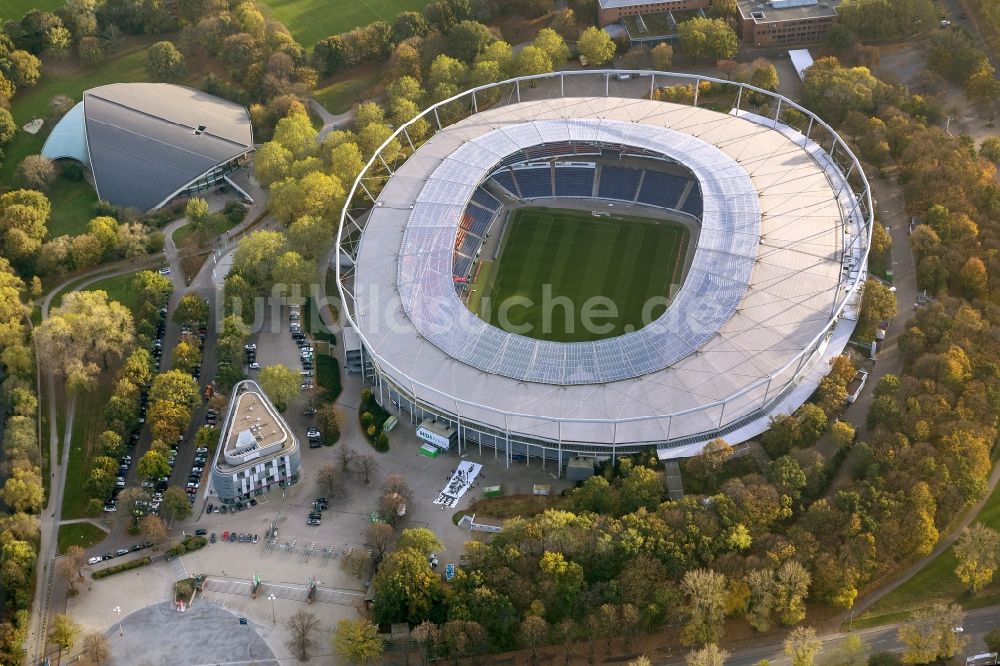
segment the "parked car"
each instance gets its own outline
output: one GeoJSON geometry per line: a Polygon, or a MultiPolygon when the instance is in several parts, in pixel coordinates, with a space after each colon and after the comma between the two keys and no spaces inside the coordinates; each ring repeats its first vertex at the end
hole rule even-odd
{"type": "Polygon", "coordinates": [[[160,275],[168,275],[171,273],[171,269],[168,267],[164,267],[158,270],[160,275]]]}
{"type": "Polygon", "coordinates": [[[252,543],[256,544],[259,540],[259,538],[257,534],[254,534],[252,538],[252,543]]]}
{"type": "Polygon", "coordinates": [[[141,544],[136,544],[131,547],[131,551],[133,552],[137,552],[143,550],[144,546],[141,544]]]}
{"type": "Polygon", "coordinates": [[[207,529],[201,528],[197,529],[196,528],[195,534],[198,536],[204,536],[208,534],[207,529]]]}
{"type": "Polygon", "coordinates": [[[223,532],[222,538],[223,542],[228,541],[230,534],[231,533],[227,530],[223,532]]]}
{"type": "Polygon", "coordinates": [[[120,548],[116,550],[116,555],[119,556],[123,556],[128,554],[129,553],[129,549],[125,548],[120,548]]]}
{"type": "Polygon", "coordinates": [[[318,411],[314,408],[310,407],[308,408],[304,408],[301,413],[304,416],[312,416],[316,414],[317,412],[318,411]]]}
{"type": "Polygon", "coordinates": [[[210,536],[209,541],[209,542],[214,544],[217,540],[216,533],[213,532],[210,536]]]}
{"type": "Polygon", "coordinates": [[[212,513],[214,508],[214,505],[211,503],[209,503],[206,508],[206,512],[208,513],[212,513]]]}
{"type": "Polygon", "coordinates": [[[101,562],[102,558],[99,556],[95,556],[88,559],[88,564],[91,565],[97,564],[101,562]]]}
{"type": "Polygon", "coordinates": [[[199,447],[195,449],[195,453],[200,454],[207,454],[209,450],[205,447],[199,447]]]}
{"type": "Polygon", "coordinates": [[[112,559],[116,556],[115,555],[111,553],[107,553],[103,555],[101,559],[105,561],[108,560],[112,559]]]}

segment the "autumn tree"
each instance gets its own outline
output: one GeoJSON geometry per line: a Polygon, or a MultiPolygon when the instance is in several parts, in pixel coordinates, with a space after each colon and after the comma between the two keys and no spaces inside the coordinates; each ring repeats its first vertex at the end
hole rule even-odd
{"type": "Polygon", "coordinates": [[[580,33],[581,29],[575,13],[570,7],[561,11],[556,12],[553,18],[551,25],[552,29],[561,36],[564,40],[571,41],[576,41],[580,33]]]}
{"type": "Polygon", "coordinates": [[[186,72],[186,67],[184,57],[171,41],[159,41],[150,46],[147,52],[146,67],[148,73],[152,79],[163,81],[175,81],[183,78],[186,72]]]}
{"type": "Polygon", "coordinates": [[[19,189],[0,194],[0,248],[5,258],[15,261],[29,257],[37,251],[48,232],[47,225],[51,211],[50,202],[43,193],[28,189],[19,189]]]}
{"type": "Polygon", "coordinates": [[[991,582],[1000,557],[1000,532],[980,522],[977,522],[963,530],[954,547],[955,556],[959,562],[954,572],[970,592],[977,592],[991,582]]]}
{"type": "Polygon", "coordinates": [[[332,403],[325,405],[318,410],[316,416],[316,420],[317,428],[320,430],[322,443],[326,446],[331,446],[339,441],[343,424],[343,416],[339,409],[332,403]]]}
{"type": "Polygon", "coordinates": [[[68,615],[60,613],[53,618],[51,627],[48,636],[49,640],[59,646],[63,651],[67,651],[71,649],[77,635],[79,634],[81,627],[72,620],[68,615]]]}
{"type": "Polygon", "coordinates": [[[367,543],[371,544],[374,549],[376,563],[382,560],[394,535],[394,531],[391,525],[381,522],[376,522],[370,524],[367,530],[367,543]]]}
{"type": "Polygon", "coordinates": [[[362,454],[357,457],[358,465],[361,471],[364,483],[369,484],[371,475],[378,467],[378,462],[373,454],[362,454]]]}
{"type": "Polygon", "coordinates": [[[310,650],[315,644],[313,634],[319,629],[320,623],[316,615],[300,609],[290,617],[287,623],[290,636],[289,646],[301,661],[308,659],[310,650]]]}
{"type": "Polygon", "coordinates": [[[531,662],[536,664],[537,658],[537,652],[538,648],[546,643],[548,636],[549,627],[544,618],[534,615],[530,615],[521,622],[521,640],[523,645],[531,650],[531,662]]]}
{"type": "Polygon", "coordinates": [[[601,29],[591,26],[582,32],[577,40],[577,48],[579,52],[587,61],[589,65],[599,65],[610,61],[616,50],[615,44],[608,33],[601,29]]]}
{"type": "Polygon", "coordinates": [[[300,378],[297,372],[281,364],[262,367],[258,375],[258,381],[265,392],[280,410],[284,409],[289,401],[300,393],[300,378]]]}
{"type": "Polygon", "coordinates": [[[131,312],[119,303],[109,299],[106,291],[75,291],[67,293],[60,304],[40,326],[35,329],[36,340],[46,359],[64,376],[67,389],[72,390],[91,386],[102,365],[106,365],[112,357],[120,356],[129,349],[134,339],[134,328],[131,312]],[[90,344],[79,344],[78,340],[88,340],[90,344]]]}
{"type": "Polygon", "coordinates": [[[71,592],[75,592],[75,584],[76,579],[83,580],[82,569],[87,563],[87,558],[85,550],[80,545],[72,545],[67,549],[66,553],[60,561],[60,567],[68,583],[71,592]]]}
{"type": "Polygon", "coordinates": [[[191,515],[192,511],[191,506],[186,493],[182,488],[175,486],[171,486],[164,492],[160,507],[159,516],[172,523],[176,520],[185,520],[191,515]]]}
{"type": "Polygon", "coordinates": [[[726,580],[724,575],[709,569],[692,569],[685,574],[680,586],[685,596],[684,613],[687,621],[682,630],[682,640],[687,644],[704,644],[716,642],[721,635],[726,595],[726,580]]]}
{"type": "Polygon", "coordinates": [[[792,666],[812,666],[816,656],[822,649],[822,643],[817,637],[815,628],[798,626],[791,630],[784,642],[784,653],[790,657],[792,666]]]}
{"type": "Polygon", "coordinates": [[[366,664],[379,659],[385,649],[384,643],[378,635],[378,627],[366,618],[360,618],[356,620],[345,619],[338,622],[333,638],[333,648],[335,652],[343,657],[352,664],[366,664]]]}
{"type": "Polygon", "coordinates": [[[679,45],[683,52],[693,59],[728,59],[734,57],[738,49],[738,39],[735,33],[724,19],[713,19],[698,17],[694,17],[678,24],[679,45]]]}
{"type": "Polygon", "coordinates": [[[692,651],[685,656],[685,662],[687,666],[723,666],[728,658],[729,653],[714,643],[708,643],[701,649],[692,651]]]}
{"type": "Polygon", "coordinates": [[[106,639],[102,633],[96,631],[85,634],[82,639],[81,652],[88,660],[94,664],[101,664],[109,660],[110,656],[110,651],[106,639]]]}
{"type": "Polygon", "coordinates": [[[18,183],[26,188],[42,191],[47,191],[56,177],[56,170],[52,160],[42,155],[28,155],[18,164],[16,176],[18,183]]]}
{"type": "Polygon", "coordinates": [[[653,69],[661,71],[668,71],[672,63],[674,53],[671,45],[665,42],[663,42],[652,48],[650,52],[653,69]]]}
{"type": "Polygon", "coordinates": [[[316,473],[316,480],[319,490],[326,495],[330,497],[336,496],[340,488],[341,478],[341,471],[334,465],[329,463],[322,466],[316,473]]]}
{"type": "Polygon", "coordinates": [[[963,635],[956,633],[953,629],[962,625],[964,614],[960,606],[953,604],[949,605],[938,603],[927,609],[920,609],[912,613],[910,620],[900,625],[897,631],[897,639],[905,645],[902,657],[903,664],[923,664],[942,659],[950,659],[963,649],[967,641],[963,635]]]}
{"type": "Polygon", "coordinates": [[[167,538],[168,534],[168,530],[164,520],[159,516],[154,514],[150,514],[143,517],[140,522],[140,528],[141,532],[147,539],[155,544],[162,544],[167,538]]]}
{"type": "Polygon", "coordinates": [[[180,324],[203,325],[207,323],[209,314],[209,308],[208,301],[204,298],[196,294],[185,294],[180,300],[172,316],[174,322],[180,324]]]}

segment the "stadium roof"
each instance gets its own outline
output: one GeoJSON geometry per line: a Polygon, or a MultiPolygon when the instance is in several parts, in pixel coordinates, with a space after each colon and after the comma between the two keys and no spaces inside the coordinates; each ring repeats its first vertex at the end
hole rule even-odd
{"type": "Polygon", "coordinates": [[[103,86],[86,91],[81,102],[58,123],[43,147],[42,154],[52,159],[75,158],[90,168],[99,197],[114,204],[146,210],[156,207],[214,168],[252,149],[253,143],[249,113],[241,105],[186,87],[157,83],[122,83],[103,86]]]}
{"type": "Polygon", "coordinates": [[[771,124],[701,108],[647,100],[600,97],[567,97],[510,104],[480,112],[437,133],[398,169],[382,191],[365,225],[353,277],[353,319],[381,373],[425,404],[506,431],[557,442],[641,442],[666,441],[711,430],[758,409],[772,387],[785,387],[800,369],[793,361],[826,329],[842,295],[847,212],[854,196],[818,146],[771,124]],[[591,343],[546,343],[480,326],[457,299],[451,281],[451,255],[465,200],[488,167],[522,144],[572,138],[617,138],[622,142],[649,145],[689,166],[701,182],[705,213],[695,258],[681,292],[661,319],[632,334],[591,343]],[[425,325],[445,322],[452,316],[458,335],[425,325]],[[591,383],[572,383],[588,375],[591,383]]]}
{"type": "Polygon", "coordinates": [[[395,189],[408,200],[418,190],[400,243],[397,286],[404,309],[419,333],[454,358],[483,371],[523,381],[556,384],[591,384],[622,380],[660,370],[693,353],[712,337],[732,315],[747,286],[757,254],[760,220],[756,192],[747,173],[721,150],[697,138],[669,128],[621,121],[565,118],[506,125],[465,141],[421,183],[395,189]],[[686,165],[699,180],[705,205],[699,240],[687,278],[664,315],[635,332],[592,342],[560,343],[508,333],[483,321],[470,311],[455,292],[452,275],[454,241],[464,208],[475,190],[503,158],[523,148],[560,141],[629,145],[655,152],[686,165]]]}

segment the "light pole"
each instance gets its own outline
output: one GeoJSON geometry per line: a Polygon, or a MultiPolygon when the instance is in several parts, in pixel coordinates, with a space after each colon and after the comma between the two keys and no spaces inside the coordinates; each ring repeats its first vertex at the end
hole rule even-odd
{"type": "Polygon", "coordinates": [[[121,620],[121,616],[122,610],[120,606],[116,606],[113,610],[117,617],[121,637],[125,637],[124,636],[123,626],[121,620]]]}
{"type": "Polygon", "coordinates": [[[276,617],[274,603],[276,599],[276,595],[274,593],[270,593],[267,598],[271,601],[272,611],[272,623],[276,625],[276,617]]]}

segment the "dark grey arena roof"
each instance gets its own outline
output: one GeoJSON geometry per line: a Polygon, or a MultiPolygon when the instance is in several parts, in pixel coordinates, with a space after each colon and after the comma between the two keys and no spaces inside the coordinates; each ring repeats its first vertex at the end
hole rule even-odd
{"type": "Polygon", "coordinates": [[[82,102],[83,114],[68,114],[54,129],[42,152],[50,157],[82,157],[62,148],[56,138],[84,131],[87,153],[85,161],[92,171],[99,197],[114,204],[146,210],[157,206],[215,167],[250,150],[253,144],[251,124],[247,110],[238,104],[187,87],[157,83],[122,83],[103,86],[86,91],[82,102]],[[72,126],[60,127],[65,122],[72,126]]]}

